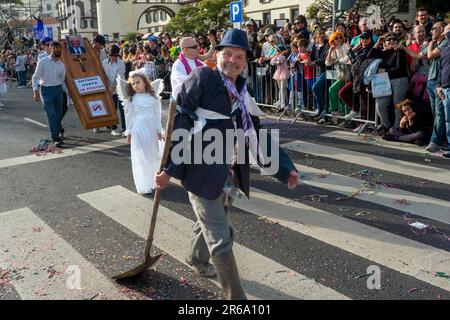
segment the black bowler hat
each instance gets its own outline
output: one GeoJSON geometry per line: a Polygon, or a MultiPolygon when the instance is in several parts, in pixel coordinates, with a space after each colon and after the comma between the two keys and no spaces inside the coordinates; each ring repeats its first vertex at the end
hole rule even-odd
{"type": "Polygon", "coordinates": [[[245,31],[238,29],[229,29],[231,30],[227,30],[220,44],[215,47],[215,50],[220,51],[222,48],[227,47],[232,47],[244,49],[247,51],[247,58],[251,58],[252,56],[252,52],[248,45],[248,39],[247,34],[245,31]]]}

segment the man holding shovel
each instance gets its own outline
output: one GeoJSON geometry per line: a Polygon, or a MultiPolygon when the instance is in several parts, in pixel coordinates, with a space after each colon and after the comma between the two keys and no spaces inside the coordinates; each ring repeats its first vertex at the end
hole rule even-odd
{"type": "MultiPolygon", "coordinates": [[[[157,174],[155,178],[158,190],[166,187],[171,177],[181,180],[183,186],[187,191],[197,219],[197,227],[186,260],[198,273],[208,276],[215,270],[227,299],[244,300],[246,296],[241,286],[238,271],[232,249],[233,241],[233,231],[228,224],[226,216],[227,209],[230,204],[230,197],[239,187],[249,198],[250,182],[250,155],[260,163],[261,155],[267,153],[257,139],[260,119],[254,115],[261,115],[260,111],[250,100],[247,92],[245,79],[241,76],[251,55],[246,33],[241,30],[233,29],[227,31],[221,43],[217,47],[217,69],[199,68],[192,71],[177,97],[177,113],[174,120],[174,137],[172,141],[172,151],[163,171],[157,174]],[[209,144],[209,140],[198,142],[196,135],[204,136],[210,129],[220,133],[223,142],[231,130],[235,134],[240,130],[245,137],[245,143],[237,143],[234,135],[231,146],[232,152],[231,161],[217,161],[213,163],[202,158],[201,163],[192,163],[180,162],[174,149],[178,150],[181,141],[175,139],[177,130],[183,130],[191,133],[188,152],[192,155],[191,159],[195,159],[198,154],[203,155],[209,144]],[[209,264],[210,256],[214,267],[209,264]]],[[[298,183],[298,174],[287,153],[274,147],[279,165],[274,173],[275,177],[293,189],[298,183]]],[[[227,152],[228,144],[224,143],[223,154],[227,152]]]]}

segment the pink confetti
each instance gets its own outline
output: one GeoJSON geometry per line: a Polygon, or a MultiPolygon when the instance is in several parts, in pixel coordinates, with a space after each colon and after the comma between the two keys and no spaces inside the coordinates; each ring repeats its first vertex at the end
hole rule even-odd
{"type": "Polygon", "coordinates": [[[185,286],[188,282],[184,277],[180,277],[179,281],[179,285],[181,286],[185,286]]]}
{"type": "Polygon", "coordinates": [[[404,206],[409,205],[410,205],[410,202],[408,200],[404,199],[396,199],[394,202],[401,205],[406,205],[404,206]]]}

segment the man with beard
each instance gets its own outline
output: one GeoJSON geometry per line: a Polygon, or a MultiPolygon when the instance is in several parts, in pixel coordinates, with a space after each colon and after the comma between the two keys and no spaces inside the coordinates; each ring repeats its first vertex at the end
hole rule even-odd
{"type": "MultiPolygon", "coordinates": [[[[159,189],[166,187],[172,177],[179,179],[187,191],[197,219],[195,227],[195,235],[185,261],[197,270],[200,265],[204,268],[214,268],[227,299],[244,300],[246,296],[240,284],[239,274],[232,249],[234,238],[233,230],[228,224],[226,212],[239,187],[248,198],[250,191],[250,167],[249,158],[250,154],[256,159],[261,159],[258,155],[261,147],[256,139],[260,126],[257,108],[248,102],[246,80],[241,75],[251,55],[246,32],[238,29],[232,29],[227,31],[221,43],[217,47],[217,69],[196,68],[190,74],[177,97],[177,113],[174,120],[174,130],[180,132],[194,130],[190,140],[190,152],[194,159],[201,158],[193,164],[173,157],[178,155],[174,150],[180,143],[184,143],[184,137],[172,138],[172,151],[163,171],[155,175],[156,184],[159,189]],[[204,152],[210,145],[202,135],[212,131],[218,132],[222,138],[223,155],[231,153],[231,159],[221,157],[212,163],[203,158],[204,152]],[[235,135],[239,132],[247,138],[245,142],[233,143],[235,135]],[[208,263],[211,257],[214,266],[208,263]],[[232,139],[230,144],[225,139],[232,139]],[[197,144],[198,136],[201,141],[197,144]]],[[[298,174],[291,160],[285,151],[273,148],[279,158],[279,164],[273,175],[292,189],[298,185],[298,174]]]]}
{"type": "Polygon", "coordinates": [[[403,45],[406,46],[406,33],[407,35],[406,29],[402,21],[398,19],[393,21],[393,26],[392,31],[395,35],[398,40],[398,43],[403,45]]]}
{"type": "Polygon", "coordinates": [[[419,8],[417,11],[416,18],[418,20],[419,24],[423,26],[425,28],[426,34],[426,38],[430,38],[431,36],[431,30],[433,26],[433,23],[428,14],[427,9],[423,8],[419,8]]]}
{"type": "Polygon", "coordinates": [[[59,136],[61,131],[61,121],[63,109],[63,86],[65,79],[66,70],[65,66],[60,60],[62,52],[62,47],[60,43],[55,41],[50,44],[51,50],[51,55],[40,60],[37,65],[36,70],[32,78],[32,83],[34,94],[34,100],[37,102],[41,101],[41,97],[47,116],[51,134],[54,144],[58,147],[62,145],[62,141],[59,136]]]}

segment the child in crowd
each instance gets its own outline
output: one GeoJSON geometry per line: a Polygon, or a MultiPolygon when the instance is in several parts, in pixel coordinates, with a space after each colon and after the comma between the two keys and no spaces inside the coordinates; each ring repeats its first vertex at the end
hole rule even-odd
{"type": "Polygon", "coordinates": [[[427,143],[430,139],[433,126],[433,118],[431,113],[417,105],[411,99],[405,99],[396,105],[396,109],[401,111],[403,116],[400,121],[400,127],[396,128],[394,127],[390,128],[389,133],[383,134],[382,139],[390,141],[399,141],[418,144],[417,145],[421,146],[427,143]]]}
{"type": "Polygon", "coordinates": [[[301,90],[303,97],[303,105],[302,109],[305,109],[307,107],[308,97],[308,91],[312,92],[312,89],[314,82],[315,77],[314,72],[314,66],[311,61],[311,56],[312,52],[308,49],[309,45],[309,41],[305,39],[301,39],[298,43],[300,55],[299,53],[299,60],[303,65],[303,80],[301,90]]]}

